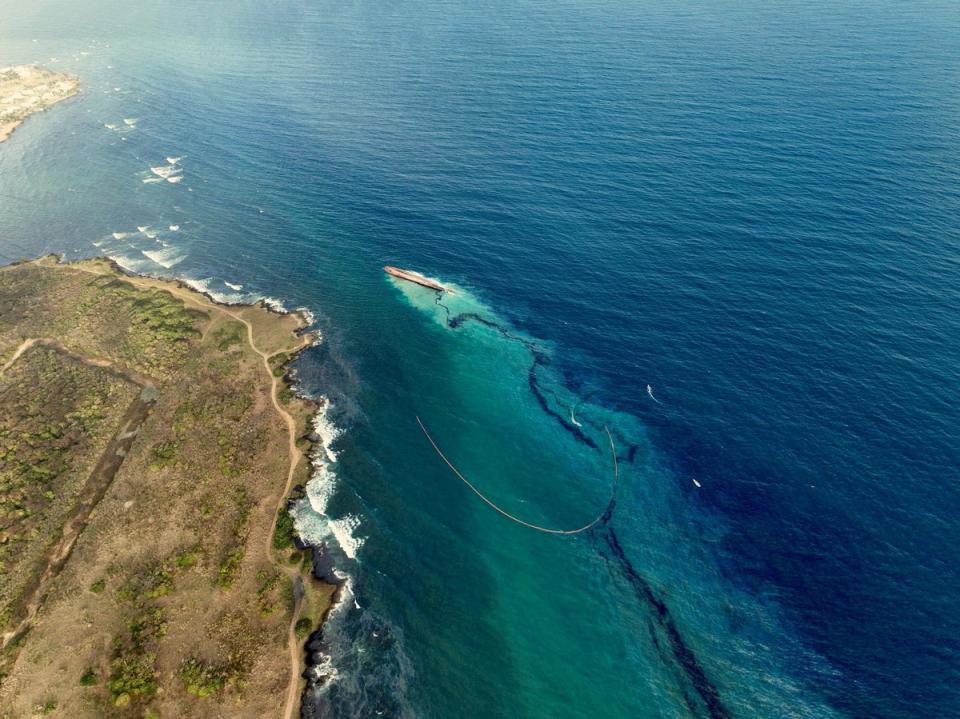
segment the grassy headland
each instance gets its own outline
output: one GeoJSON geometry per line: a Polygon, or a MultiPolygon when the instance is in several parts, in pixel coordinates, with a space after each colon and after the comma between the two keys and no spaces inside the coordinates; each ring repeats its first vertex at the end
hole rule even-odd
{"type": "Polygon", "coordinates": [[[279,315],[259,306],[223,306],[174,282],[125,275],[106,260],[65,264],[47,258],[0,268],[0,691],[0,716],[141,717],[286,717],[297,710],[305,635],[320,622],[334,590],[309,577],[309,561],[291,561],[291,530],[283,510],[294,485],[307,480],[308,421],[315,407],[291,396],[278,368],[311,342],[298,315],[279,315]]]}

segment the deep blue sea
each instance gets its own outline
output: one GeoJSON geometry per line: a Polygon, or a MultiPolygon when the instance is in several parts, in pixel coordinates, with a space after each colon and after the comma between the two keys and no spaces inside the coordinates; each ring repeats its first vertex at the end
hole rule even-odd
{"type": "Polygon", "coordinates": [[[271,299],[312,311],[325,340],[298,364],[301,390],[329,400],[308,498],[295,507],[298,526],[347,583],[343,600],[314,644],[316,668],[303,711],[311,717],[809,717],[960,718],[960,9],[954,1],[452,0],[236,1],[0,0],[0,65],[38,62],[82,77],[82,95],[26,122],[0,150],[0,260],[58,251],[68,258],[107,254],[131,270],[180,277],[227,300],[271,299]],[[418,416],[464,476],[510,513],[551,528],[583,525],[606,507],[612,475],[606,427],[615,441],[621,478],[615,503],[600,523],[579,536],[551,536],[511,523],[484,504],[444,466],[415,421],[418,416]],[[456,287],[445,297],[387,279],[383,264],[411,267],[456,287]]]}

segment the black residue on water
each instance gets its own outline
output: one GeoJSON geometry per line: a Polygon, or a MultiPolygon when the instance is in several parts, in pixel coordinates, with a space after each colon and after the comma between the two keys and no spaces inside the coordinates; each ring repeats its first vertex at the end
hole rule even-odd
{"type": "Polygon", "coordinates": [[[444,309],[447,314],[447,325],[452,329],[457,329],[466,322],[472,321],[495,330],[508,339],[520,343],[532,353],[532,363],[528,371],[528,385],[532,393],[545,413],[552,417],[569,433],[578,441],[594,449],[598,449],[596,442],[584,433],[580,428],[573,424],[551,407],[539,383],[537,372],[539,367],[549,366],[550,362],[549,356],[529,340],[513,333],[509,329],[494,321],[475,313],[461,313],[452,317],[449,308],[441,302],[441,293],[437,292],[436,304],[444,309]]]}
{"type": "MultiPolygon", "coordinates": [[[[605,511],[599,529],[595,530],[602,541],[598,546],[599,553],[631,586],[639,601],[650,610],[650,631],[653,643],[664,662],[676,666],[687,684],[681,684],[681,691],[692,714],[701,715],[704,709],[709,719],[730,719],[731,715],[721,700],[719,692],[707,675],[695,653],[683,638],[666,603],[655,591],[649,582],[641,576],[625,553],[615,530],[610,524],[615,507],[615,497],[605,511]],[[687,685],[693,689],[701,701],[697,702],[687,689],[687,685]]],[[[437,292],[436,304],[446,310],[446,325],[454,330],[471,321],[493,329],[509,340],[521,343],[532,355],[532,363],[528,372],[528,386],[544,412],[553,418],[577,440],[594,449],[599,449],[596,442],[549,404],[546,393],[556,396],[552,390],[542,388],[538,380],[538,368],[550,366],[550,356],[528,339],[517,335],[499,323],[475,313],[463,313],[453,316],[448,307],[441,302],[442,293],[437,292]]],[[[628,448],[625,459],[632,464],[639,448],[614,429],[614,433],[628,448]]]]}
{"type": "MultiPolygon", "coordinates": [[[[621,546],[616,531],[608,522],[613,513],[614,507],[612,502],[603,519],[603,529],[598,531],[604,545],[599,548],[601,556],[616,567],[625,580],[630,584],[639,600],[652,610],[651,631],[655,646],[663,659],[675,663],[700,698],[710,719],[730,719],[731,715],[722,702],[718,690],[708,678],[704,669],[694,652],[685,641],[676,625],[666,603],[637,571],[621,546]],[[659,639],[660,634],[666,638],[669,650],[665,649],[659,639]]],[[[698,705],[684,692],[689,707],[695,714],[699,713],[698,705]]]]}

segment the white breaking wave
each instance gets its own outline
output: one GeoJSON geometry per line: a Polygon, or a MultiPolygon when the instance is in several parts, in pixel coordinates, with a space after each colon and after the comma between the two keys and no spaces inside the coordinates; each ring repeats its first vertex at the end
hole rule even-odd
{"type": "Polygon", "coordinates": [[[236,291],[239,291],[243,289],[243,285],[241,284],[235,284],[225,281],[223,281],[224,285],[236,291]]]}
{"type": "Polygon", "coordinates": [[[122,268],[130,272],[137,273],[142,273],[145,269],[149,269],[149,267],[146,260],[120,255],[108,255],[109,259],[113,261],[122,268]]]}
{"type": "Polygon", "coordinates": [[[182,168],[172,165],[165,166],[150,167],[151,172],[161,178],[168,179],[178,173],[182,172],[182,168]]]}
{"type": "Polygon", "coordinates": [[[184,159],[181,157],[169,157],[169,156],[165,158],[168,164],[173,165],[177,164],[181,159],[184,159]]]}
{"type": "Polygon", "coordinates": [[[340,519],[328,519],[330,530],[345,555],[354,561],[357,557],[357,553],[364,543],[364,539],[355,536],[354,531],[358,528],[360,521],[358,517],[349,514],[340,519]]]}
{"type": "Polygon", "coordinates": [[[215,301],[224,304],[235,304],[247,301],[242,295],[219,292],[211,288],[211,284],[214,280],[210,277],[204,278],[200,278],[178,277],[182,282],[196,291],[207,294],[215,301]]]}
{"type": "Polygon", "coordinates": [[[316,321],[315,315],[309,308],[305,307],[298,307],[296,311],[302,314],[306,322],[308,327],[314,325],[316,321]]]}
{"type": "Polygon", "coordinates": [[[173,232],[179,231],[180,227],[180,225],[172,224],[173,225],[169,225],[169,229],[172,233],[173,232]]]}
{"type": "MultiPolygon", "coordinates": [[[[329,418],[329,412],[332,406],[325,398],[321,398],[324,403],[324,410],[316,414],[312,421],[312,429],[320,438],[319,447],[322,452],[322,457],[326,462],[333,464],[338,460],[338,456],[332,447],[333,443],[342,436],[343,430],[335,425],[329,418]]],[[[311,463],[316,468],[316,458],[312,458],[311,463]]]]}
{"type": "Polygon", "coordinates": [[[135,126],[139,119],[135,118],[124,118],[123,120],[124,124],[130,127],[131,127],[135,126]]]}
{"type": "Polygon", "coordinates": [[[141,181],[145,184],[153,184],[163,182],[163,178],[155,177],[146,177],[141,181]]]}
{"type": "Polygon", "coordinates": [[[288,311],[281,301],[274,298],[265,296],[260,298],[260,301],[269,308],[279,313],[286,314],[288,311]]]}
{"type": "Polygon", "coordinates": [[[137,228],[138,232],[143,233],[147,231],[148,230],[150,226],[137,226],[137,228]]]}
{"type": "Polygon", "coordinates": [[[171,246],[159,250],[142,250],[142,254],[157,264],[167,269],[171,268],[184,260],[186,255],[181,253],[179,249],[171,246]]]}
{"type": "Polygon", "coordinates": [[[167,182],[172,183],[178,183],[183,179],[182,175],[173,175],[175,176],[170,176],[166,178],[167,182]]]}
{"type": "Polygon", "coordinates": [[[295,505],[293,513],[295,526],[302,539],[312,546],[335,543],[349,559],[356,560],[358,552],[364,542],[363,538],[357,537],[355,533],[360,524],[359,518],[349,514],[339,518],[332,518],[327,515],[328,506],[337,485],[336,463],[338,458],[333,445],[343,432],[330,419],[332,404],[322,397],[323,407],[313,419],[313,430],[320,439],[311,454],[312,475],[306,486],[306,501],[301,501],[295,505]]]}
{"type": "Polygon", "coordinates": [[[129,232],[113,232],[112,234],[113,238],[117,240],[121,240],[126,238],[134,234],[129,232]]]}

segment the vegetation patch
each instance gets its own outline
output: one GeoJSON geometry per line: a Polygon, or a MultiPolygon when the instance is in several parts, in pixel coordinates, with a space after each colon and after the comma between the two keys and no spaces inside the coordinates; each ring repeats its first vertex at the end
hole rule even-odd
{"type": "Polygon", "coordinates": [[[0,379],[0,578],[0,606],[8,609],[0,614],[4,625],[9,621],[34,568],[41,560],[51,538],[57,536],[79,493],[117,426],[123,413],[138,395],[139,387],[101,368],[87,365],[53,348],[38,344],[25,351],[0,379]]]}
{"type": "Polygon", "coordinates": [[[309,617],[302,617],[295,623],[295,634],[299,640],[303,641],[310,635],[313,630],[313,623],[309,617]]]}
{"type": "Polygon", "coordinates": [[[213,340],[217,345],[218,350],[222,352],[227,352],[233,347],[243,343],[242,334],[245,330],[244,326],[238,322],[231,321],[224,326],[216,330],[213,334],[213,340]]]}
{"type": "MultiPolygon", "coordinates": [[[[215,715],[268,716],[277,712],[277,693],[291,677],[287,639],[295,586],[287,575],[310,555],[296,549],[292,519],[283,511],[275,534],[272,508],[289,475],[286,429],[270,399],[271,381],[247,342],[247,328],[210,305],[198,312],[202,298],[186,299],[188,290],[153,279],[122,276],[100,260],[71,265],[46,260],[0,269],[0,358],[8,362],[25,337],[46,338],[21,354],[0,379],[0,534],[0,623],[19,622],[27,600],[13,607],[3,599],[17,594],[26,550],[39,552],[31,558],[46,562],[64,526],[60,512],[76,512],[78,498],[100,504],[89,516],[65,566],[71,577],[86,577],[76,592],[58,576],[43,580],[43,618],[0,651],[0,681],[18,688],[16,696],[4,692],[0,714],[36,716],[55,699],[52,716],[138,718],[177,717],[199,719],[215,715]],[[139,397],[153,406],[122,454],[103,454],[126,412],[139,397]],[[92,495],[89,478],[100,457],[123,458],[108,493],[92,495]],[[263,543],[285,547],[273,554],[282,567],[263,557],[263,543]],[[141,394],[145,381],[157,389],[152,399],[141,394]]],[[[281,378],[298,339],[291,333],[297,323],[254,307],[234,310],[252,323],[257,346],[273,356],[269,369],[281,378]]],[[[296,632],[301,636],[319,625],[307,599],[296,632]]],[[[307,411],[286,387],[280,399],[289,402],[299,428],[307,411]]],[[[298,473],[309,472],[301,455],[298,473]]]]}
{"type": "Polygon", "coordinates": [[[297,536],[293,518],[285,504],[278,512],[274,530],[273,541],[273,548],[279,551],[287,549],[291,549],[295,547],[295,539],[297,536]]]}
{"type": "Polygon", "coordinates": [[[180,677],[187,692],[197,697],[206,697],[222,693],[230,680],[230,672],[222,666],[213,666],[191,657],[180,670],[180,677]]]}
{"type": "Polygon", "coordinates": [[[96,684],[98,680],[97,672],[92,668],[88,668],[80,677],[79,682],[82,686],[88,687],[96,684]]]}
{"type": "Polygon", "coordinates": [[[179,452],[179,443],[172,441],[168,441],[154,444],[151,451],[153,458],[150,468],[155,470],[163,468],[175,463],[179,452]]]}
{"type": "Polygon", "coordinates": [[[156,656],[152,654],[142,655],[123,655],[116,658],[111,664],[112,672],[107,684],[113,704],[118,707],[125,707],[135,700],[152,696],[156,692],[158,679],[154,664],[156,656]]]}

